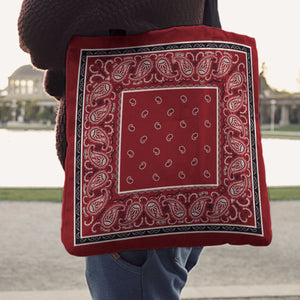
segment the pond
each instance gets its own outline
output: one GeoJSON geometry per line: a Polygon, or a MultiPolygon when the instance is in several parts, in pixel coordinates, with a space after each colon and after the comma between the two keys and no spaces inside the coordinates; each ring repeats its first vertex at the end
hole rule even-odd
{"type": "MultiPolygon", "coordinates": [[[[16,131],[0,129],[0,141],[1,145],[0,150],[0,187],[62,187],[64,182],[64,173],[58,160],[56,155],[55,142],[55,135],[53,131],[16,131]]],[[[263,150],[265,162],[268,186],[300,186],[300,178],[299,174],[300,166],[300,140],[263,139],[263,150]]]]}

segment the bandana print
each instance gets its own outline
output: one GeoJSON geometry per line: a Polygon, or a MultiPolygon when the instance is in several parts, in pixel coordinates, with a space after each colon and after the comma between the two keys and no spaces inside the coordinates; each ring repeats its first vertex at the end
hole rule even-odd
{"type": "Polygon", "coordinates": [[[257,110],[258,105],[257,60],[254,39],[206,27],[185,27],[125,37],[72,38],[68,53],[67,78],[68,146],[63,216],[63,240],[68,252],[77,255],[89,255],[133,249],[185,246],[201,246],[228,243],[237,244],[268,245],[271,239],[269,208],[261,150],[257,110]]]}

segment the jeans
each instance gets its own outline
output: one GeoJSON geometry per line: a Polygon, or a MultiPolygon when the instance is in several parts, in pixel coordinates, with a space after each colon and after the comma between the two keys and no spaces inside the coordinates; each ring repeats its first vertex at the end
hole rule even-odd
{"type": "Polygon", "coordinates": [[[201,247],[198,248],[173,248],[123,251],[117,254],[113,255],[108,254],[88,257],[86,259],[86,277],[90,292],[93,300],[179,300],[181,292],[187,281],[188,272],[194,267],[197,262],[202,249],[201,247]]]}

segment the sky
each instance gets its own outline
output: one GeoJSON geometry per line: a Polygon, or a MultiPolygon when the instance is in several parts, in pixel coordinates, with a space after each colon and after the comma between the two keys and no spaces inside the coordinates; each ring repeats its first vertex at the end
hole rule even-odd
{"type": "MultiPolygon", "coordinates": [[[[299,16],[300,6],[300,0],[219,0],[219,12],[223,30],[225,30],[247,35],[256,38],[259,57],[259,62],[260,68],[265,61],[266,69],[266,75],[268,83],[273,87],[279,90],[285,90],[293,92],[300,91],[300,85],[297,81],[298,76],[300,79],[300,36],[298,32],[300,28],[300,20],[299,16]]],[[[0,36],[1,40],[0,47],[0,90],[7,86],[8,78],[16,69],[22,65],[30,63],[30,56],[19,49],[17,29],[17,20],[21,5],[22,0],[0,1],[0,36]]]]}

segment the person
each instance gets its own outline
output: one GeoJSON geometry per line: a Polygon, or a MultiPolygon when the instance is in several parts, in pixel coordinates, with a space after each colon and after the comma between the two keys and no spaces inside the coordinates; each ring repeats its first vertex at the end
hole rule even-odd
{"type": "MultiPolygon", "coordinates": [[[[76,0],[50,0],[46,1],[34,0],[23,0],[18,22],[18,26],[21,49],[30,54],[33,66],[46,70],[44,84],[46,92],[57,99],[60,103],[57,117],[56,134],[56,145],[58,157],[64,168],[67,145],[66,135],[65,80],[65,62],[67,47],[70,39],[73,35],[96,36],[134,34],[148,31],[180,26],[204,25],[221,28],[218,11],[217,0],[121,0],[90,0],[86,1],[76,0]]],[[[86,258],[86,277],[92,298],[96,300],[104,299],[111,300],[119,299],[142,300],[175,300],[180,298],[180,294],[187,281],[188,272],[194,267],[198,260],[202,247],[196,248],[178,248],[135,250],[130,250],[104,255],[91,256],[86,258]]]]}

